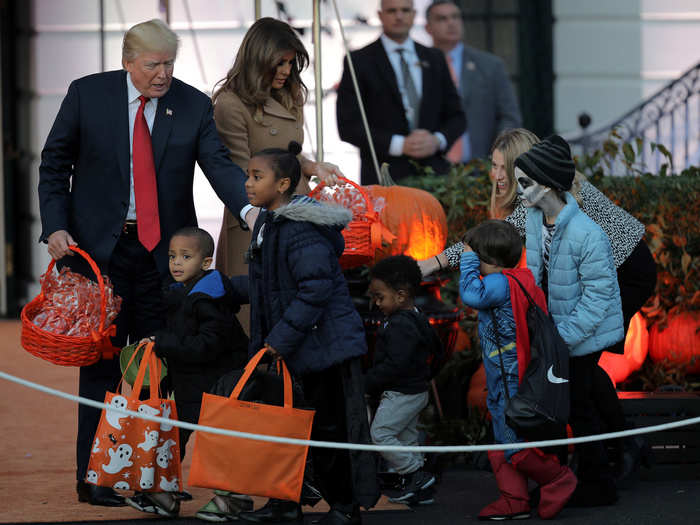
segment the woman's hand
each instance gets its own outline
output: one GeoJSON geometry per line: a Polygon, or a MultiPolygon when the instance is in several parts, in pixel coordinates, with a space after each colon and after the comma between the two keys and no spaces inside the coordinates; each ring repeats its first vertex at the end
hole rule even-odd
{"type": "Polygon", "coordinates": [[[337,165],[326,162],[315,162],[305,158],[302,167],[303,174],[308,178],[315,176],[317,177],[327,185],[331,186],[336,184],[338,180],[338,177],[344,177],[343,173],[337,165]]]}

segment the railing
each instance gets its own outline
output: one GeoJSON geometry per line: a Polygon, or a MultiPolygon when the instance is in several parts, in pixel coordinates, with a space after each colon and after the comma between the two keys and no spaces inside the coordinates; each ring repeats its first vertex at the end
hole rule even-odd
{"type": "MultiPolygon", "coordinates": [[[[584,154],[600,149],[612,130],[616,129],[623,142],[631,142],[640,137],[643,141],[643,147],[640,155],[642,164],[646,170],[657,172],[661,164],[668,161],[658,150],[652,149],[651,143],[663,144],[672,155],[673,163],[668,169],[675,174],[690,166],[700,164],[700,62],[673,81],[619,119],[591,133],[586,133],[586,128],[590,122],[588,115],[582,114],[578,119],[584,133],[567,136],[574,154],[584,154]]],[[[620,173],[620,166],[613,166],[614,174],[624,174],[624,169],[620,173]]]]}

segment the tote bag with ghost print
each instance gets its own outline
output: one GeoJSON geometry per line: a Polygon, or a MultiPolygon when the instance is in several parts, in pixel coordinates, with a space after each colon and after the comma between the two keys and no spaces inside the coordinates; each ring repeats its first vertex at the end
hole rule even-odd
{"type": "MultiPolygon", "coordinates": [[[[120,413],[115,410],[103,409],[94,439],[85,482],[121,490],[151,492],[177,492],[182,490],[182,479],[178,428],[169,424],[150,421],[120,413]]],[[[104,403],[113,407],[177,420],[175,401],[168,399],[160,399],[158,391],[160,372],[160,362],[153,352],[153,343],[148,343],[145,349],[131,394],[122,395],[123,376],[116,393],[107,392],[104,403]],[[138,399],[147,371],[149,375],[149,398],[142,400],[138,399]]]]}

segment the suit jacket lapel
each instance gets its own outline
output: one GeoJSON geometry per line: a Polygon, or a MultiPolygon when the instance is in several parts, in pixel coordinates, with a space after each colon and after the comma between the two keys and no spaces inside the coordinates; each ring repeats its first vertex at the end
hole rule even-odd
{"type": "Polygon", "coordinates": [[[173,104],[174,98],[172,94],[175,87],[174,79],[170,88],[166,94],[158,100],[157,108],[152,131],[151,138],[156,174],[158,174],[160,165],[165,151],[176,114],[173,104]]]}
{"type": "Polygon", "coordinates": [[[403,102],[399,90],[395,72],[389,60],[381,40],[376,40],[373,49],[374,61],[377,69],[385,84],[389,86],[389,89],[399,105],[403,108],[403,102]]]}
{"type": "Polygon", "coordinates": [[[112,94],[113,100],[110,105],[114,108],[113,116],[114,118],[114,125],[113,127],[115,139],[117,160],[122,178],[130,185],[130,170],[129,163],[130,151],[129,140],[130,136],[128,112],[128,98],[126,80],[126,71],[116,77],[120,80],[115,86],[112,94]]]}
{"type": "Polygon", "coordinates": [[[462,63],[460,79],[460,86],[459,90],[463,100],[465,108],[474,84],[477,80],[478,73],[476,63],[473,59],[466,45],[464,46],[462,54],[462,63]]]}
{"type": "Polygon", "coordinates": [[[424,116],[426,112],[431,110],[430,106],[430,102],[436,100],[434,96],[430,96],[431,93],[436,93],[438,88],[436,81],[436,72],[430,60],[430,56],[424,48],[417,44],[415,44],[416,53],[420,61],[422,80],[422,89],[420,109],[419,120],[419,124],[425,121],[424,116]]]}

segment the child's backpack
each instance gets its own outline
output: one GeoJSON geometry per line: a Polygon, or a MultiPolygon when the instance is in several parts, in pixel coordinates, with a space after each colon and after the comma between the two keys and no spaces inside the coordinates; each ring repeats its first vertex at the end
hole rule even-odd
{"type": "MultiPolygon", "coordinates": [[[[499,354],[506,398],[505,418],[508,425],[520,436],[529,440],[547,439],[559,434],[568,422],[570,406],[569,377],[569,348],[560,335],[552,318],[540,308],[518,279],[509,275],[521,288],[528,300],[527,321],[530,343],[531,358],[519,385],[517,393],[510,395],[505,381],[505,371],[501,354],[499,354]]],[[[492,320],[498,339],[497,325],[491,309],[492,320]]]]}

